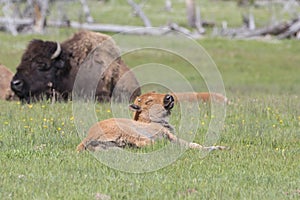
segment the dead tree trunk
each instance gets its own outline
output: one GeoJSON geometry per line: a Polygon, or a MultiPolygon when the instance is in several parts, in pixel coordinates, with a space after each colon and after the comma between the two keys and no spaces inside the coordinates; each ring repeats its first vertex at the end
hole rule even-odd
{"type": "Polygon", "coordinates": [[[14,23],[13,10],[13,6],[10,0],[6,0],[5,3],[5,5],[2,10],[7,21],[6,20],[5,26],[6,30],[10,32],[11,34],[15,36],[19,34],[18,33],[16,25],[14,23]]]}
{"type": "Polygon", "coordinates": [[[171,12],[172,10],[172,4],[171,0],[165,0],[165,9],[167,12],[171,12]]]}
{"type": "Polygon", "coordinates": [[[92,16],[91,16],[89,8],[86,0],[80,0],[80,2],[82,5],[83,10],[85,17],[87,23],[93,23],[94,21],[92,16]]]}
{"type": "Polygon", "coordinates": [[[186,9],[187,15],[188,26],[192,27],[196,27],[196,4],[195,0],[185,0],[186,5],[186,9]]]}
{"type": "Polygon", "coordinates": [[[253,17],[252,13],[248,13],[250,14],[243,14],[242,19],[243,17],[243,22],[246,28],[252,31],[256,29],[254,15],[253,17]]]}
{"type": "Polygon", "coordinates": [[[196,18],[195,25],[197,30],[199,34],[204,34],[205,32],[205,28],[204,30],[203,25],[201,17],[200,9],[198,6],[196,9],[196,18]]]}
{"type": "Polygon", "coordinates": [[[46,18],[48,7],[48,0],[37,0],[33,2],[34,12],[34,22],[33,31],[37,33],[44,33],[44,28],[46,24],[46,18]]]}

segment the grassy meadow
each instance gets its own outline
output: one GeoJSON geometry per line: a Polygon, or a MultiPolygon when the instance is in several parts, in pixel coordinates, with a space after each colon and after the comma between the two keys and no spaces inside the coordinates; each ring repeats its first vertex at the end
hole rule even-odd
{"type": "MultiPolygon", "coordinates": [[[[226,118],[217,144],[231,147],[228,151],[214,151],[204,158],[199,151],[188,150],[169,166],[152,172],[135,174],[120,171],[109,167],[100,162],[87,152],[77,154],[76,147],[80,141],[75,124],[76,118],[73,113],[72,102],[51,104],[47,101],[26,105],[15,102],[0,101],[0,199],[196,199],[300,199],[300,191],[300,65],[300,42],[295,40],[253,40],[245,41],[206,37],[197,41],[207,52],[216,64],[222,76],[227,96],[231,103],[226,106],[226,118]]],[[[0,32],[0,62],[14,71],[27,44],[33,38],[62,41],[71,35],[75,30],[62,29],[50,31],[44,35],[22,35],[14,37],[6,33],[0,32]]],[[[194,141],[200,143],[204,143],[204,137],[211,119],[210,106],[206,104],[199,104],[200,115],[194,141]]],[[[131,68],[143,62],[152,62],[143,53],[124,56],[125,61],[131,68]]],[[[97,103],[94,109],[99,120],[111,117],[113,113],[109,104],[97,103]]],[[[184,62],[157,56],[155,52],[156,60],[175,69],[185,70],[184,62]]],[[[170,120],[178,130],[180,110],[175,107],[170,120]]],[[[120,13],[125,12],[133,25],[139,20],[130,16],[125,8],[130,10],[124,2],[119,8],[120,13]]],[[[146,4],[145,9],[150,13],[159,8],[159,1],[153,1],[153,8],[146,4]]],[[[233,2],[220,2],[226,13],[234,6],[233,2]]],[[[109,23],[110,16],[94,11],[96,16],[109,23]]],[[[118,1],[109,1],[108,5],[101,8],[107,13],[118,1]]],[[[193,74],[186,71],[186,79],[194,84],[193,74]]],[[[157,25],[166,18],[160,19],[154,14],[153,24],[157,25]]],[[[125,23],[121,16],[114,14],[115,22],[125,23]]],[[[220,9],[216,1],[208,10],[220,9]]],[[[175,19],[183,20],[180,13],[173,14],[175,19]]],[[[234,15],[240,15],[233,12],[232,23],[238,24],[234,15]]],[[[176,1],[175,8],[180,6],[183,1],[176,1]]],[[[204,1],[203,7],[210,7],[208,1],[204,1]]],[[[155,148],[161,148],[166,143],[159,143],[155,148]]],[[[129,41],[135,39],[131,36],[124,36],[129,41]]],[[[206,90],[205,84],[198,89],[206,90]]],[[[152,148],[148,148],[142,152],[152,151],[152,148]]],[[[222,18],[221,14],[214,19],[222,18]]]]}

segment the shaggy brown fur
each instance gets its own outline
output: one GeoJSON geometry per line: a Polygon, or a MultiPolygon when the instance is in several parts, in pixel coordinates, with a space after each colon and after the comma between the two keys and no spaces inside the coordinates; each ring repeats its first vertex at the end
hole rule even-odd
{"type": "Polygon", "coordinates": [[[116,44],[109,36],[99,33],[87,31],[80,31],[69,39],[59,44],[56,42],[50,41],[34,40],[30,42],[22,57],[20,64],[17,68],[17,72],[13,78],[11,86],[14,92],[23,100],[27,102],[34,100],[39,100],[44,96],[50,98],[55,94],[59,94],[63,100],[70,99],[70,95],[72,91],[77,73],[82,65],[85,70],[81,82],[80,91],[87,91],[96,88],[94,95],[98,101],[109,101],[112,96],[113,92],[118,81],[125,73],[127,78],[119,89],[122,95],[130,96],[133,99],[140,94],[140,88],[135,76],[121,59],[119,50],[116,44]],[[93,88],[88,88],[95,83],[99,83],[93,88]],[[100,46],[102,48],[95,48],[100,46]]]}
{"type": "Polygon", "coordinates": [[[180,93],[172,93],[177,103],[178,102],[187,101],[191,102],[196,101],[208,102],[213,101],[220,103],[228,103],[228,99],[224,96],[223,95],[218,93],[200,92],[201,93],[193,92],[184,92],[180,93]]]}
{"type": "Polygon", "coordinates": [[[189,148],[205,150],[224,149],[226,148],[221,146],[204,147],[196,143],[191,143],[174,136],[174,129],[168,122],[168,116],[170,115],[170,111],[174,105],[174,99],[172,95],[165,95],[154,93],[149,93],[138,97],[138,104],[133,104],[129,107],[136,112],[138,117],[134,120],[119,118],[113,118],[101,121],[91,127],[86,138],[77,146],[77,151],[82,151],[87,149],[92,151],[96,151],[113,147],[125,147],[126,145],[136,147],[142,147],[153,144],[157,139],[166,138],[170,141],[189,148]]]}

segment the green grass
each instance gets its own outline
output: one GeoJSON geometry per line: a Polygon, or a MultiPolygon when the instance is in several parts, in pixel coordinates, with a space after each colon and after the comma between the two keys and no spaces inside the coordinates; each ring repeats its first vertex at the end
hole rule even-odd
{"type": "MultiPolygon", "coordinates": [[[[114,199],[186,199],[297,199],[299,195],[299,153],[300,138],[299,134],[300,120],[299,97],[293,96],[277,96],[267,95],[256,99],[246,96],[240,99],[235,99],[236,103],[228,106],[226,122],[218,144],[230,146],[230,151],[213,152],[203,159],[200,152],[190,150],[184,153],[177,161],[162,169],[153,172],[141,174],[132,174],[111,169],[95,159],[90,153],[77,154],[75,150],[76,146],[80,141],[73,122],[71,103],[52,105],[46,102],[39,103],[32,105],[20,105],[15,102],[1,102],[1,113],[0,120],[1,128],[0,147],[1,173],[0,194],[1,199],[42,199],[73,198],[88,199],[95,198],[97,193],[109,195],[114,199]]],[[[209,112],[209,106],[203,105],[201,109],[201,126],[197,132],[195,142],[203,142],[202,137],[205,132],[210,117],[204,114],[209,112]]],[[[96,111],[100,119],[112,116],[107,105],[97,105],[96,111]]],[[[175,111],[172,120],[176,119],[177,111],[175,111]]]]}
{"type": "MultiPolygon", "coordinates": [[[[232,103],[227,106],[225,123],[217,144],[231,147],[229,151],[216,151],[203,158],[201,152],[188,150],[171,165],[153,172],[137,174],[122,172],[104,165],[87,152],[78,154],[75,150],[80,141],[75,124],[71,102],[54,104],[42,102],[31,105],[21,105],[17,102],[0,101],[0,199],[100,199],[101,194],[109,195],[113,199],[299,199],[300,171],[300,95],[299,42],[294,40],[249,41],[231,40],[216,38],[205,38],[198,41],[212,58],[220,70],[228,97],[232,103]]],[[[50,30],[44,35],[22,35],[15,37],[0,32],[0,62],[14,71],[27,44],[33,38],[62,41],[71,35],[74,30],[62,29],[58,30],[50,30]]],[[[203,80],[195,80],[194,73],[185,60],[157,51],[141,51],[133,54],[125,54],[124,59],[130,67],[155,61],[169,66],[183,73],[186,77],[199,91],[206,90],[203,80]]],[[[131,17],[126,2],[110,1],[98,11],[96,6],[92,8],[105,23],[117,22],[125,24],[128,19],[131,24],[140,23],[138,18],[131,17]],[[119,14],[110,12],[115,4],[119,3],[119,14]]],[[[169,17],[180,23],[184,23],[184,10],[177,13],[163,14],[161,18],[152,10],[160,10],[160,3],[152,0],[154,7],[146,5],[145,9],[155,24],[160,25],[169,17]]],[[[200,105],[199,127],[196,132],[195,142],[203,143],[210,119],[210,105],[200,105]]],[[[216,20],[222,15],[226,15],[234,24],[238,24],[239,14],[227,15],[234,6],[234,2],[220,2],[225,9],[216,16],[216,20]]],[[[113,116],[109,104],[97,104],[95,110],[99,120],[113,116]]],[[[203,6],[208,10],[202,12],[205,17],[218,11],[217,2],[210,3],[203,1],[203,6]]],[[[170,121],[178,130],[180,115],[179,108],[175,108],[170,121]]],[[[154,146],[139,150],[133,152],[147,152],[154,151],[164,146],[167,142],[161,142],[154,146]]],[[[174,1],[174,8],[183,8],[183,1],[174,1]]],[[[123,36],[128,42],[136,40],[134,36],[123,36]]],[[[174,42],[175,47],[179,48],[178,43],[174,42]]]]}

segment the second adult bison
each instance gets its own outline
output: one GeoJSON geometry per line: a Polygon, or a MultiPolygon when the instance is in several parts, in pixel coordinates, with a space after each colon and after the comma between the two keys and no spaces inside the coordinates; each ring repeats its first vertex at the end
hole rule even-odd
{"type": "MultiPolygon", "coordinates": [[[[30,42],[22,57],[21,61],[11,82],[11,88],[20,99],[26,102],[30,102],[34,100],[39,100],[44,97],[49,98],[58,94],[60,99],[68,100],[72,91],[77,74],[81,66],[88,68],[93,68],[93,64],[100,66],[98,71],[93,70],[89,73],[85,74],[83,80],[98,81],[94,93],[98,101],[109,101],[111,98],[116,85],[123,75],[126,74],[126,79],[123,84],[117,84],[122,87],[117,90],[132,99],[140,94],[140,89],[139,84],[136,78],[123,61],[119,55],[118,49],[113,41],[109,36],[99,33],[87,31],[80,31],[71,38],[61,43],[50,41],[34,40],[30,42]],[[97,47],[105,42],[105,50],[97,47]],[[108,66],[105,66],[105,60],[111,61],[108,66]],[[98,77],[97,80],[91,80],[95,77],[95,73],[98,77]]],[[[87,81],[86,85],[90,84],[87,81]]]]}
{"type": "Polygon", "coordinates": [[[1,64],[0,65],[0,99],[5,100],[16,100],[18,99],[11,90],[10,87],[10,82],[13,76],[13,72],[11,72],[8,68],[1,64]]]}

